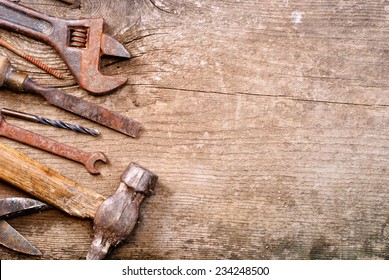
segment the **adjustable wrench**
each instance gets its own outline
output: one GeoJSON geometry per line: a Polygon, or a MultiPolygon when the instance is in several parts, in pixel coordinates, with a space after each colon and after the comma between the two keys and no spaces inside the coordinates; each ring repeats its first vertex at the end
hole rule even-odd
{"type": "Polygon", "coordinates": [[[108,160],[105,155],[101,152],[85,152],[58,142],[54,140],[18,127],[11,125],[7,124],[5,120],[3,115],[0,115],[0,136],[20,142],[60,156],[83,164],[89,173],[94,174],[99,174],[100,172],[95,167],[95,163],[100,160],[106,164],[108,160]]]}
{"type": "Polygon", "coordinates": [[[14,31],[44,42],[50,45],[60,54],[79,85],[93,94],[100,95],[109,92],[126,83],[127,79],[123,77],[105,76],[99,72],[100,60],[100,56],[104,54],[126,58],[130,58],[130,55],[124,47],[115,39],[104,33],[104,22],[103,18],[89,19],[71,20],[52,17],[38,12],[34,10],[6,0],[0,0],[0,26],[9,30],[14,31]]]}

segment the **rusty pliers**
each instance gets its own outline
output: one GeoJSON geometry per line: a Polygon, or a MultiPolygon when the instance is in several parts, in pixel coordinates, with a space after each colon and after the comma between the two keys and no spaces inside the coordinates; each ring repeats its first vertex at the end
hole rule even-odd
{"type": "Polygon", "coordinates": [[[32,213],[50,209],[52,209],[52,207],[44,203],[34,199],[24,198],[0,198],[0,244],[9,248],[15,251],[21,252],[26,254],[35,255],[41,255],[41,252],[37,249],[29,242],[18,232],[10,225],[4,219],[32,213]]]}
{"type": "Polygon", "coordinates": [[[20,33],[38,40],[45,42],[50,45],[60,54],[77,82],[81,87],[94,94],[99,95],[112,91],[125,83],[128,78],[112,76],[105,76],[99,72],[101,54],[104,54],[126,58],[130,58],[130,55],[123,45],[110,36],[104,33],[104,21],[102,18],[73,20],[57,18],[46,15],[21,5],[5,0],[0,0],[0,26],[9,30],[20,33]]]}

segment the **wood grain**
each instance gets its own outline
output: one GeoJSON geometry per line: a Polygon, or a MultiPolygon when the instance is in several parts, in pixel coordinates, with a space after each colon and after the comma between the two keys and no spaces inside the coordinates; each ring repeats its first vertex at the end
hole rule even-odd
{"type": "Polygon", "coordinates": [[[34,197],[43,201],[57,208],[62,210],[70,215],[82,218],[89,218],[93,219],[98,208],[106,198],[89,188],[82,186],[34,160],[2,143],[0,143],[0,164],[2,167],[0,170],[0,179],[9,183],[34,197]]]}
{"type": "MultiPolygon", "coordinates": [[[[103,135],[98,139],[10,119],[6,121],[89,151],[102,151],[110,158],[110,164],[102,168],[102,175],[93,177],[75,163],[8,140],[0,140],[77,182],[93,189],[105,196],[112,194],[119,184],[121,174],[130,161],[135,161],[157,174],[160,179],[155,193],[142,208],[141,221],[134,235],[110,254],[110,259],[389,259],[389,110],[388,53],[389,5],[387,1],[280,0],[248,1],[195,0],[80,1],[80,5],[69,6],[55,0],[33,0],[22,3],[51,15],[67,17],[104,17],[107,23],[106,30],[126,46],[133,57],[129,60],[103,59],[102,65],[104,74],[128,76],[128,85],[110,95],[96,98],[79,89],[58,55],[47,46],[20,35],[3,31],[4,37],[66,75],[65,81],[55,79],[4,49],[0,52],[9,56],[12,62],[42,84],[58,87],[70,93],[140,121],[145,126],[140,138],[134,140],[50,106],[38,97],[27,94],[17,94],[1,88],[1,106],[37,114],[100,129],[103,135]]],[[[78,259],[86,256],[93,234],[91,222],[72,218],[56,210],[8,221],[44,253],[42,259],[78,259]]],[[[1,247],[1,259],[33,259],[1,247]]],[[[2,182],[0,196],[26,195],[2,182]]]]}

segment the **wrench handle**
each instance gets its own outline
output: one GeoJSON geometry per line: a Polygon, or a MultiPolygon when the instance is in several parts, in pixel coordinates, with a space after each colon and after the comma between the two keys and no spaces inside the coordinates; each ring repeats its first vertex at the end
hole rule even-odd
{"type": "Polygon", "coordinates": [[[48,43],[50,43],[50,33],[52,32],[54,23],[51,17],[40,13],[19,4],[16,4],[7,0],[0,0],[0,26],[12,31],[20,33],[48,43]]]}
{"type": "Polygon", "coordinates": [[[93,173],[94,169],[89,167],[89,165],[93,166],[94,163],[93,158],[93,154],[75,148],[61,143],[54,140],[32,132],[12,125],[7,124],[2,116],[0,116],[0,136],[2,136],[25,144],[34,147],[68,159],[74,161],[78,162],[84,165],[88,171],[94,174],[99,174],[96,169],[97,173],[93,173]],[[88,162],[92,159],[92,163],[88,162]]]}
{"type": "Polygon", "coordinates": [[[70,215],[82,218],[94,218],[96,212],[101,203],[106,199],[103,196],[94,191],[79,184],[38,162],[0,142],[0,179],[9,183],[37,198],[43,201],[62,210],[70,215]]]}
{"type": "Polygon", "coordinates": [[[130,56],[125,47],[108,35],[104,35],[104,18],[82,19],[70,19],[58,18],[46,15],[21,5],[13,3],[7,0],[0,0],[0,27],[14,31],[44,42],[52,46],[63,59],[79,85],[90,92],[97,95],[105,94],[125,84],[127,80],[127,77],[108,76],[104,75],[99,71],[100,67],[100,58],[103,53],[111,55],[129,58],[130,56]]]}

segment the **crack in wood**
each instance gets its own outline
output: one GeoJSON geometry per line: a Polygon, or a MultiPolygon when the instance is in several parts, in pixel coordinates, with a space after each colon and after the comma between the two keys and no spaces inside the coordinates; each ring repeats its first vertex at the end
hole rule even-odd
{"type": "Polygon", "coordinates": [[[163,5],[162,7],[162,4],[160,5],[157,4],[155,0],[149,0],[154,7],[158,10],[165,13],[171,14],[175,14],[175,11],[174,10],[170,10],[167,6],[163,5]]]}

